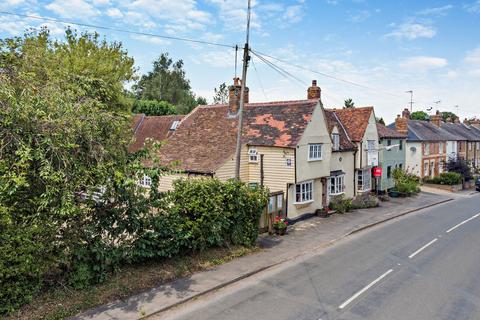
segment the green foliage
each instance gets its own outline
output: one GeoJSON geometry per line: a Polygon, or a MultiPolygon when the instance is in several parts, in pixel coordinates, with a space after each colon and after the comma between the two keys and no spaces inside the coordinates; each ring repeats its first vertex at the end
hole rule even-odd
{"type": "Polygon", "coordinates": [[[378,121],[376,122],[385,126],[385,122],[383,118],[384,117],[381,117],[376,119],[378,121]]]}
{"type": "Polygon", "coordinates": [[[462,183],[462,175],[458,173],[454,172],[444,172],[439,175],[439,176],[432,178],[428,178],[424,180],[427,183],[437,184],[446,185],[457,185],[462,183]]]}
{"type": "Polygon", "coordinates": [[[214,95],[213,100],[214,104],[224,104],[228,103],[229,97],[229,91],[227,86],[224,81],[224,83],[220,84],[218,89],[216,88],[214,88],[214,95]]]}
{"type": "Polygon", "coordinates": [[[413,120],[420,120],[425,121],[429,119],[429,117],[427,113],[423,111],[416,111],[411,113],[410,118],[413,120]]]}
{"type": "Polygon", "coordinates": [[[466,180],[464,181],[469,181],[473,178],[472,169],[470,165],[465,159],[460,158],[458,159],[451,159],[447,161],[444,165],[444,169],[449,172],[454,172],[459,174],[466,180]]]}
{"type": "Polygon", "coordinates": [[[132,109],[132,113],[138,114],[142,113],[148,116],[155,116],[172,115],[176,114],[176,107],[171,104],[165,101],[147,100],[135,100],[132,109]]]}
{"type": "Polygon", "coordinates": [[[150,100],[165,101],[173,105],[175,105],[179,114],[186,114],[200,104],[206,104],[205,98],[197,97],[192,93],[189,80],[187,79],[183,61],[179,60],[175,62],[170,58],[168,53],[162,53],[158,59],[153,62],[153,70],[147,74],[142,76],[137,84],[133,87],[138,100],[150,100]]]}
{"type": "Polygon", "coordinates": [[[447,111],[443,111],[444,112],[441,112],[442,119],[445,123],[449,119],[452,121],[456,119],[457,117],[457,115],[455,113],[447,111]]]}
{"type": "Polygon", "coordinates": [[[344,102],[344,108],[355,108],[355,105],[352,99],[350,97],[348,100],[347,98],[344,102]]]}
{"type": "Polygon", "coordinates": [[[393,171],[393,176],[395,183],[394,191],[404,194],[410,195],[411,194],[418,193],[420,190],[419,185],[420,187],[420,181],[418,177],[401,169],[398,168],[393,171]]]}
{"type": "Polygon", "coordinates": [[[333,197],[330,201],[330,208],[338,213],[343,214],[352,210],[353,209],[352,204],[352,199],[346,198],[344,194],[340,194],[342,195],[337,195],[333,197]]]}

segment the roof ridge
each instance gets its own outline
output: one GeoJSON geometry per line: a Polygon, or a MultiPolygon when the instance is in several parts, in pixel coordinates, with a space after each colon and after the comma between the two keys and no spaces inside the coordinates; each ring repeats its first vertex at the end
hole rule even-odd
{"type": "Polygon", "coordinates": [[[342,128],[342,129],[346,135],[348,139],[352,144],[353,142],[350,137],[348,133],[343,124],[338,117],[335,111],[332,111],[332,112],[334,115],[336,119],[342,128]]]}

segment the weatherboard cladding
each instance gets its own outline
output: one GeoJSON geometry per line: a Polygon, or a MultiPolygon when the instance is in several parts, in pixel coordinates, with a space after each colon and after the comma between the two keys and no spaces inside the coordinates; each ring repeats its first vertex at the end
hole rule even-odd
{"type": "MultiPolygon", "coordinates": [[[[209,106],[199,106],[187,116],[182,121],[175,133],[168,139],[166,144],[160,149],[160,159],[165,164],[178,163],[177,169],[192,172],[213,174],[235,152],[238,117],[228,117],[228,105],[211,105],[209,106]]],[[[261,103],[251,103],[245,105],[242,144],[258,146],[285,147],[293,148],[297,145],[319,102],[317,99],[308,100],[261,103]]]]}

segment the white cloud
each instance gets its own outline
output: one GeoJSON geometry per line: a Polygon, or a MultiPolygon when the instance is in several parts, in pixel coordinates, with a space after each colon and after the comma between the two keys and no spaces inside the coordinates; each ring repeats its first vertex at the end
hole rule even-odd
{"type": "Polygon", "coordinates": [[[477,47],[477,48],[467,53],[467,54],[464,60],[467,70],[468,73],[474,76],[480,76],[480,47],[477,47]]]}
{"type": "Polygon", "coordinates": [[[424,15],[443,16],[447,15],[448,11],[450,11],[453,7],[453,5],[449,5],[451,4],[439,7],[429,8],[417,12],[418,15],[424,15]]]}
{"type": "Polygon", "coordinates": [[[398,26],[395,30],[390,33],[384,36],[388,38],[391,37],[400,39],[403,38],[407,39],[412,40],[419,38],[433,38],[436,34],[436,30],[432,26],[424,24],[411,22],[407,22],[398,26]]]}
{"type": "Polygon", "coordinates": [[[351,16],[351,21],[354,22],[358,23],[363,22],[369,19],[372,15],[368,10],[363,10],[351,16]]]}
{"type": "Polygon", "coordinates": [[[55,0],[46,6],[47,9],[54,12],[60,16],[66,18],[87,19],[99,15],[100,13],[96,8],[89,3],[83,0],[70,0],[66,1],[62,0],[55,0]]]}
{"type": "Polygon", "coordinates": [[[303,5],[299,4],[298,5],[294,5],[287,7],[283,15],[283,18],[286,22],[291,23],[295,23],[300,22],[303,18],[304,16],[303,5]]]}
{"type": "Polygon", "coordinates": [[[466,5],[465,4],[465,8],[468,12],[473,13],[480,13],[480,0],[478,0],[470,4],[466,5]]]}
{"type": "Polygon", "coordinates": [[[213,67],[218,68],[232,68],[233,71],[235,60],[235,55],[233,51],[217,50],[219,51],[204,51],[198,58],[195,62],[199,64],[207,64],[213,67]]]}
{"type": "Polygon", "coordinates": [[[131,38],[136,40],[152,44],[157,45],[169,45],[170,43],[169,41],[161,38],[143,35],[132,35],[131,38]]]}
{"type": "Polygon", "coordinates": [[[106,12],[107,16],[114,18],[122,18],[124,16],[122,12],[117,8],[111,7],[113,8],[108,8],[106,12]]]}
{"type": "Polygon", "coordinates": [[[443,58],[426,56],[419,56],[415,57],[411,57],[407,59],[400,63],[400,66],[405,69],[413,71],[420,71],[422,72],[445,67],[448,63],[447,59],[443,58]]]}

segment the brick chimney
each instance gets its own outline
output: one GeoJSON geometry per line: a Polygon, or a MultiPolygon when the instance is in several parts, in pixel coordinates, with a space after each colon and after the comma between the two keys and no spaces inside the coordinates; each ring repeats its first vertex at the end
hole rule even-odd
{"type": "Polygon", "coordinates": [[[452,118],[450,117],[449,116],[446,120],[447,123],[452,123],[452,118]]]}
{"type": "Polygon", "coordinates": [[[402,117],[408,119],[406,120],[410,119],[410,112],[408,108],[405,108],[402,112],[402,117]]]}
{"type": "Polygon", "coordinates": [[[480,129],[480,120],[475,118],[475,119],[470,120],[471,125],[475,127],[480,129]]]}
{"type": "Polygon", "coordinates": [[[435,115],[430,116],[430,122],[437,126],[437,127],[441,127],[442,119],[441,113],[437,110],[435,115]]]}
{"type": "Polygon", "coordinates": [[[399,116],[401,115],[397,115],[397,117],[395,120],[395,128],[398,133],[405,135],[408,133],[408,118],[404,117],[399,116]]]}
{"type": "Polygon", "coordinates": [[[470,125],[470,122],[466,117],[463,122],[465,125],[470,125]]]}
{"type": "Polygon", "coordinates": [[[321,97],[321,88],[317,86],[317,80],[312,80],[312,86],[308,88],[307,93],[307,98],[310,99],[320,99],[321,97]]]}
{"type": "MultiPolygon", "coordinates": [[[[240,105],[241,85],[241,80],[238,78],[234,78],[234,84],[230,86],[229,87],[229,103],[228,110],[229,116],[233,116],[237,114],[239,110],[240,105]]],[[[247,103],[249,102],[249,88],[245,86],[244,98],[244,102],[247,103]]]]}

